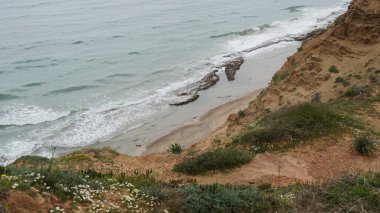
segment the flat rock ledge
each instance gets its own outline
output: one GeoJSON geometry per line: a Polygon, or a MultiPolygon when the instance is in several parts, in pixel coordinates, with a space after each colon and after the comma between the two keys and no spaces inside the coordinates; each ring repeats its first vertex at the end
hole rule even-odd
{"type": "Polygon", "coordinates": [[[227,78],[229,81],[233,81],[235,78],[236,71],[240,69],[241,66],[244,62],[244,58],[240,56],[232,60],[227,62],[221,66],[216,68],[205,76],[199,81],[191,85],[186,89],[183,91],[177,93],[177,96],[184,97],[184,96],[188,96],[188,98],[183,101],[181,101],[174,103],[168,104],[171,106],[181,106],[193,102],[199,98],[200,97],[198,93],[199,91],[206,90],[210,88],[216,84],[220,79],[220,78],[217,73],[224,68],[227,78]]]}

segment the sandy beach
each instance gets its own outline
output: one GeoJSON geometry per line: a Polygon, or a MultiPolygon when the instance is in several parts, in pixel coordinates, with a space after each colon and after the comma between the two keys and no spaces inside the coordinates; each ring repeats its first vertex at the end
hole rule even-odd
{"type": "Polygon", "coordinates": [[[148,154],[165,152],[170,144],[175,143],[179,143],[185,148],[204,140],[226,121],[229,114],[234,113],[246,108],[250,102],[254,100],[261,90],[267,86],[275,72],[281,67],[289,56],[296,52],[300,44],[299,42],[295,42],[273,49],[264,49],[259,52],[245,56],[245,61],[240,70],[236,74],[236,79],[233,81],[228,81],[224,72],[219,72],[220,80],[216,85],[207,90],[199,92],[200,98],[194,102],[186,105],[177,107],[171,106],[165,111],[150,120],[147,120],[145,124],[128,131],[108,141],[95,144],[94,147],[109,147],[122,153],[133,156],[138,156],[148,154]]]}

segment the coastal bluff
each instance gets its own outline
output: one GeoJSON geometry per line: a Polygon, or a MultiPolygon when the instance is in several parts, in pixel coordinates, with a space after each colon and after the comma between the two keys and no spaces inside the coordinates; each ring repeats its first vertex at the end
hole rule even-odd
{"type": "MultiPolygon", "coordinates": [[[[345,13],[323,30],[308,37],[273,77],[268,87],[262,90],[246,109],[229,115],[224,124],[203,141],[186,147],[179,141],[171,143],[166,152],[134,157],[121,154],[108,148],[98,149],[88,148],[57,157],[48,158],[25,155],[7,167],[0,167],[0,212],[205,212],[380,212],[379,184],[380,180],[380,151],[378,142],[380,137],[380,0],[353,0],[345,13]]],[[[211,75],[204,79],[211,85],[219,80],[211,75]]]]}

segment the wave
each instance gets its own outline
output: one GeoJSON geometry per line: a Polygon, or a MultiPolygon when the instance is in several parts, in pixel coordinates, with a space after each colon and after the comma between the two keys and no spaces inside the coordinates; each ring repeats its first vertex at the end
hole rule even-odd
{"type": "Polygon", "coordinates": [[[132,51],[134,52],[129,52],[128,55],[140,55],[141,53],[137,51],[132,51]]]}
{"type": "Polygon", "coordinates": [[[57,66],[59,65],[56,63],[50,63],[52,64],[42,65],[26,66],[16,66],[15,69],[18,70],[24,70],[32,68],[43,68],[57,66]]]}
{"type": "Polygon", "coordinates": [[[54,95],[66,93],[74,92],[82,90],[84,90],[98,87],[96,86],[73,86],[75,87],[70,87],[62,89],[55,90],[48,92],[50,93],[45,94],[45,96],[50,95],[54,95]]]}
{"type": "Polygon", "coordinates": [[[151,75],[158,75],[166,73],[169,73],[175,71],[172,69],[164,69],[156,71],[155,70],[152,74],[151,72],[151,75]]]}
{"type": "Polygon", "coordinates": [[[242,16],[242,18],[250,18],[254,19],[259,18],[259,16],[249,15],[244,15],[246,16],[242,16]]]}
{"type": "Polygon", "coordinates": [[[76,41],[71,44],[74,44],[75,45],[84,43],[84,41],[76,41]]]}
{"type": "Polygon", "coordinates": [[[15,93],[27,91],[25,89],[15,88],[8,90],[8,92],[15,93]]]}
{"type": "Polygon", "coordinates": [[[312,31],[326,27],[342,13],[347,9],[348,4],[345,3],[338,6],[324,9],[303,8],[304,13],[298,17],[283,21],[276,21],[269,25],[262,25],[262,30],[247,36],[243,37],[227,42],[226,48],[228,52],[243,53],[250,52],[278,44],[282,42],[292,42],[300,40],[299,38],[304,36],[312,31]]]}
{"type": "Polygon", "coordinates": [[[22,156],[29,155],[30,155],[35,151],[41,147],[42,147],[42,142],[38,142],[27,140],[16,140],[9,143],[5,143],[4,145],[0,146],[0,165],[1,165],[5,166],[10,164],[22,156]]]}
{"type": "Polygon", "coordinates": [[[294,6],[283,9],[284,10],[286,10],[292,13],[293,12],[297,12],[301,11],[301,9],[308,7],[304,5],[299,5],[301,6],[294,6]]]}
{"type": "Polygon", "coordinates": [[[14,99],[18,99],[20,97],[18,96],[17,96],[9,94],[0,94],[0,101],[6,101],[14,99]]]}
{"type": "Polygon", "coordinates": [[[73,112],[64,112],[56,111],[52,109],[45,109],[41,107],[33,105],[15,104],[4,106],[4,107],[0,108],[0,126],[6,127],[11,126],[18,126],[33,125],[51,121],[54,121],[67,116],[73,112]]]}
{"type": "Polygon", "coordinates": [[[38,62],[49,60],[51,59],[49,58],[40,58],[36,59],[30,59],[18,61],[12,62],[12,64],[26,64],[38,62]]]}
{"type": "Polygon", "coordinates": [[[110,38],[123,38],[125,36],[121,35],[115,35],[110,38]]]}
{"type": "Polygon", "coordinates": [[[35,87],[40,86],[44,84],[46,84],[46,82],[35,82],[37,83],[32,83],[21,86],[24,87],[35,87]]]}
{"type": "Polygon", "coordinates": [[[246,30],[234,32],[231,32],[223,34],[211,36],[208,38],[218,38],[230,36],[234,36],[236,35],[241,36],[245,36],[254,32],[256,31],[252,29],[246,29],[246,30]]]}
{"type": "Polygon", "coordinates": [[[107,78],[111,78],[124,77],[122,78],[129,77],[134,77],[135,75],[136,74],[131,74],[127,73],[123,74],[125,73],[117,73],[119,74],[114,74],[107,76],[107,78]]]}
{"type": "Polygon", "coordinates": [[[15,66],[14,69],[19,70],[25,70],[31,68],[43,68],[56,66],[60,65],[58,64],[65,61],[64,60],[60,60],[48,58],[38,58],[36,59],[29,59],[12,62],[11,64],[15,66]]]}

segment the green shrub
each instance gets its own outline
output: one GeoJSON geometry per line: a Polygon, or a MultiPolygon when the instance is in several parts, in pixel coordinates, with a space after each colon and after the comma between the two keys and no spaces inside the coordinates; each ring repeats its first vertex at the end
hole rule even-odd
{"type": "Polygon", "coordinates": [[[257,146],[255,148],[263,151],[272,146],[276,143],[285,140],[301,140],[314,138],[335,130],[340,129],[340,123],[344,121],[343,117],[335,113],[326,106],[319,103],[307,103],[304,104],[288,108],[269,115],[263,118],[258,125],[258,126],[247,131],[239,137],[233,140],[234,143],[240,143],[253,145],[257,146]]]}
{"type": "Polygon", "coordinates": [[[45,157],[38,156],[34,156],[26,155],[28,156],[23,156],[17,159],[14,163],[14,164],[23,163],[35,165],[47,164],[50,163],[50,159],[49,159],[45,157]]]}
{"type": "MultiPolygon", "coordinates": [[[[80,151],[75,151],[71,153],[70,153],[59,158],[59,161],[63,163],[78,163],[87,162],[91,162],[91,158],[89,154],[84,153],[80,151]]],[[[98,158],[98,155],[95,155],[95,158],[98,158]]]]}
{"type": "Polygon", "coordinates": [[[168,152],[174,154],[181,154],[183,152],[183,148],[177,143],[173,144],[171,144],[168,149],[168,152]]]}
{"type": "Polygon", "coordinates": [[[354,86],[352,87],[345,92],[345,96],[353,97],[356,96],[361,95],[367,92],[367,89],[363,87],[358,87],[354,86]]]}
{"type": "Polygon", "coordinates": [[[273,79],[276,81],[280,81],[285,79],[289,76],[290,72],[291,71],[287,70],[285,71],[280,73],[278,72],[274,75],[273,79]]]}
{"type": "Polygon", "coordinates": [[[370,76],[369,79],[371,83],[377,83],[377,80],[376,76],[370,76]]]}
{"type": "Polygon", "coordinates": [[[6,168],[0,165],[0,178],[1,176],[1,175],[5,174],[6,169],[4,169],[6,168]]]}
{"type": "Polygon", "coordinates": [[[7,190],[9,190],[12,186],[12,182],[8,180],[2,178],[0,181],[0,199],[2,194],[6,194],[7,190]]]}
{"type": "Polygon", "coordinates": [[[272,126],[268,128],[264,127],[257,127],[249,131],[248,131],[239,138],[237,138],[238,140],[234,142],[239,142],[246,143],[252,140],[253,140],[258,143],[263,144],[269,142],[274,142],[282,140],[286,135],[285,136],[285,131],[278,126],[272,126]]]}
{"type": "Polygon", "coordinates": [[[230,149],[223,149],[219,148],[218,150],[206,152],[200,155],[192,157],[193,158],[186,159],[182,162],[175,165],[173,171],[183,173],[190,175],[197,175],[202,174],[208,171],[216,170],[220,170],[222,171],[234,168],[242,165],[251,161],[253,155],[248,151],[244,150],[242,151],[230,149]]]}
{"type": "Polygon", "coordinates": [[[244,117],[245,116],[245,112],[242,110],[241,109],[238,113],[239,118],[240,117],[244,117]]]}
{"type": "Polygon", "coordinates": [[[380,186],[380,174],[368,174],[366,175],[347,175],[342,177],[337,180],[330,183],[323,189],[321,195],[320,194],[321,203],[324,203],[324,212],[380,212],[380,197],[377,190],[380,186]]]}
{"type": "Polygon", "coordinates": [[[339,69],[334,65],[329,68],[329,72],[334,73],[339,73],[339,69]]]}
{"type": "Polygon", "coordinates": [[[7,174],[14,176],[24,176],[30,178],[31,183],[37,176],[38,173],[40,178],[31,185],[41,191],[45,191],[48,186],[50,191],[59,198],[64,201],[74,198],[74,194],[69,191],[65,191],[62,185],[66,187],[71,188],[80,185],[89,185],[94,189],[98,189],[102,188],[100,184],[96,181],[91,180],[87,181],[82,173],[72,170],[61,170],[57,168],[50,169],[48,168],[19,168],[11,167],[7,168],[7,174]]]}
{"type": "Polygon", "coordinates": [[[355,150],[359,153],[365,156],[367,156],[373,153],[373,152],[376,148],[375,144],[376,144],[373,138],[374,137],[372,137],[368,135],[362,135],[354,139],[353,145],[355,150]]]}
{"type": "Polygon", "coordinates": [[[258,199],[258,194],[255,188],[250,186],[225,186],[214,184],[215,185],[196,186],[192,185],[185,188],[186,194],[187,194],[185,206],[185,212],[194,213],[224,212],[252,212],[256,210],[257,203],[258,199]]]}
{"type": "Polygon", "coordinates": [[[151,169],[144,171],[136,170],[131,174],[133,175],[126,176],[125,179],[126,181],[135,185],[136,187],[141,188],[157,185],[159,182],[155,177],[152,170],[151,169]]]}
{"type": "Polygon", "coordinates": [[[340,83],[344,86],[346,86],[350,85],[350,82],[348,80],[341,77],[337,77],[335,81],[335,83],[340,83]]]}
{"type": "Polygon", "coordinates": [[[221,144],[222,140],[221,142],[221,139],[215,138],[213,141],[213,143],[217,144],[221,144]]]}

